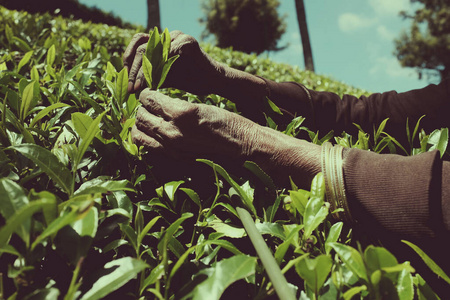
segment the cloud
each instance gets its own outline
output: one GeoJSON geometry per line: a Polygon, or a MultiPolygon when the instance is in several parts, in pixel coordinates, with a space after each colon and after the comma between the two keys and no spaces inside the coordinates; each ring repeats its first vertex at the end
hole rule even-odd
{"type": "Polygon", "coordinates": [[[392,41],[396,36],[394,33],[383,25],[379,25],[377,28],[377,32],[380,37],[385,40],[392,41]]]}
{"type": "Polygon", "coordinates": [[[387,16],[397,15],[400,11],[404,10],[408,10],[410,7],[410,0],[369,0],[370,5],[378,15],[384,16],[389,15],[387,16]]]}
{"type": "Polygon", "coordinates": [[[349,33],[349,32],[353,32],[358,30],[372,26],[376,21],[375,19],[367,18],[363,16],[358,15],[351,13],[344,13],[339,16],[338,21],[338,25],[341,31],[349,33]]]}
{"type": "Polygon", "coordinates": [[[383,56],[375,59],[375,64],[370,70],[370,74],[374,74],[387,75],[392,78],[410,78],[416,76],[416,74],[414,70],[410,68],[405,68],[401,66],[398,60],[394,57],[383,56]]]}

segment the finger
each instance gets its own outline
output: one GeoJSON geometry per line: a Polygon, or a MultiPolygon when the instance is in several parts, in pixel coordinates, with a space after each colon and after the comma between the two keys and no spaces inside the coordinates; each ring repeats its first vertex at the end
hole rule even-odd
{"type": "MultiPolygon", "coordinates": [[[[139,71],[142,67],[142,62],[143,56],[146,50],[146,44],[144,44],[139,46],[136,50],[136,51],[131,68],[129,72],[128,92],[133,92],[137,90],[136,87],[136,83],[139,71]]],[[[140,86],[143,82],[141,81],[138,85],[140,86]]]]}
{"type": "Polygon", "coordinates": [[[143,146],[148,150],[152,151],[153,152],[163,152],[164,148],[161,143],[160,143],[153,138],[147,135],[143,132],[138,129],[136,125],[132,127],[131,133],[132,139],[135,144],[139,146],[143,146]]]}
{"type": "Polygon", "coordinates": [[[134,84],[134,91],[138,91],[144,89],[146,81],[145,78],[143,71],[143,68],[141,67],[138,72],[137,77],[136,75],[136,80],[134,84]]]}
{"type": "Polygon", "coordinates": [[[166,126],[164,119],[149,112],[143,107],[140,107],[137,112],[136,117],[136,126],[140,131],[144,133],[148,136],[160,142],[164,141],[163,140],[162,134],[168,130],[164,130],[165,124],[166,126]]]}
{"type": "Polygon", "coordinates": [[[164,120],[169,121],[173,120],[177,116],[183,113],[185,113],[195,105],[182,100],[173,98],[155,91],[149,89],[145,89],[140,95],[139,99],[142,104],[146,109],[149,112],[156,115],[160,115],[164,120]]]}
{"type": "Polygon", "coordinates": [[[127,70],[129,73],[129,69],[134,59],[134,56],[136,52],[136,49],[142,44],[147,42],[149,38],[148,34],[140,33],[136,33],[133,37],[131,41],[127,47],[123,55],[123,60],[124,66],[127,70]]]}

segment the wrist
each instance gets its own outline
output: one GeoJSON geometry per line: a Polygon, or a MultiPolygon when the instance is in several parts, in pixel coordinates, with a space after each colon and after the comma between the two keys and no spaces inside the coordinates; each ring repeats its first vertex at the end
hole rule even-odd
{"type": "Polygon", "coordinates": [[[221,65],[221,80],[218,81],[217,88],[218,94],[239,104],[242,104],[250,102],[255,102],[252,104],[257,104],[256,100],[263,99],[268,95],[267,90],[266,82],[260,78],[256,76],[246,72],[232,68],[226,65],[221,65]]]}

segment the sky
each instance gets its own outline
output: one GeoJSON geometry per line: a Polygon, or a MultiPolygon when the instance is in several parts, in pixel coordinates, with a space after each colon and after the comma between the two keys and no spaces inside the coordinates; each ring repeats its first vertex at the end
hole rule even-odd
{"type": "MultiPolygon", "coordinates": [[[[382,92],[393,90],[400,92],[423,87],[430,83],[425,79],[419,80],[416,71],[410,68],[402,68],[393,53],[395,49],[394,39],[398,37],[402,31],[408,30],[410,24],[408,20],[404,20],[398,15],[401,10],[412,11],[410,0],[304,0],[307,20],[316,73],[327,76],[355,87],[361,88],[373,92],[382,92]]],[[[201,6],[202,0],[160,0],[161,26],[170,30],[180,30],[200,40],[204,27],[198,20],[204,15],[201,6]]],[[[279,13],[286,21],[287,29],[279,43],[280,46],[289,45],[286,49],[278,52],[262,53],[274,61],[304,68],[301,42],[297,20],[294,0],[280,0],[279,13]]],[[[111,12],[129,22],[146,26],[147,1],[143,0],[79,0],[79,2],[111,12]]]]}

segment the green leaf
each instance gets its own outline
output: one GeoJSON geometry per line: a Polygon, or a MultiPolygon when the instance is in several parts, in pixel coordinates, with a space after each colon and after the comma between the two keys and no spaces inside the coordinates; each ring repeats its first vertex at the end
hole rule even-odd
{"type": "Polygon", "coordinates": [[[226,240],[207,240],[201,243],[203,244],[200,245],[216,245],[227,250],[236,255],[240,255],[243,254],[240,250],[236,248],[236,246],[230,242],[226,240]]]}
{"type": "Polygon", "coordinates": [[[302,217],[303,215],[304,217],[306,207],[308,202],[308,199],[310,195],[310,192],[303,190],[299,190],[295,191],[291,190],[290,192],[289,190],[289,197],[291,201],[292,204],[302,217]]]}
{"type": "Polygon", "coordinates": [[[187,194],[192,201],[199,206],[200,210],[202,207],[201,200],[199,196],[194,190],[186,188],[179,188],[179,190],[180,190],[187,194]]]}
{"type": "Polygon", "coordinates": [[[118,181],[110,180],[106,180],[103,178],[95,178],[91,180],[83,183],[77,190],[74,194],[75,195],[89,194],[96,193],[103,193],[103,194],[112,192],[121,191],[129,191],[133,192],[135,191],[132,187],[128,180],[122,180],[118,181]]]}
{"type": "Polygon", "coordinates": [[[127,92],[128,80],[128,73],[124,67],[119,73],[116,80],[116,98],[118,102],[120,107],[122,107],[122,104],[127,100],[128,90],[127,92]]]}
{"type": "Polygon", "coordinates": [[[22,39],[16,36],[13,36],[12,39],[13,41],[17,46],[19,48],[23,51],[30,52],[28,51],[32,51],[31,47],[22,39]]]}
{"type": "Polygon", "coordinates": [[[332,249],[331,245],[330,244],[338,241],[340,235],[343,227],[343,223],[341,222],[337,222],[339,223],[336,223],[331,227],[325,243],[325,248],[327,256],[328,255],[332,249]]]}
{"type": "MultiPolygon", "coordinates": [[[[4,247],[8,241],[12,233],[22,226],[26,221],[30,220],[33,214],[41,210],[45,210],[49,207],[53,207],[56,203],[54,199],[42,199],[36,200],[31,202],[17,210],[15,214],[8,219],[6,223],[0,230],[0,248],[4,247]]],[[[23,241],[28,244],[27,240],[23,241]]]]}
{"type": "Polygon", "coordinates": [[[407,270],[403,269],[400,273],[398,277],[396,289],[400,300],[412,300],[414,297],[414,290],[412,277],[411,273],[407,270]]]}
{"type": "Polygon", "coordinates": [[[98,116],[97,117],[90,125],[83,138],[82,138],[78,147],[78,150],[77,157],[74,164],[74,171],[77,170],[78,166],[86,151],[89,146],[94,138],[100,130],[99,125],[102,118],[106,112],[104,112],[98,116]]]}
{"type": "Polygon", "coordinates": [[[330,243],[331,247],[334,249],[341,259],[346,265],[348,269],[350,269],[355,275],[364,280],[368,283],[368,278],[365,267],[363,259],[360,253],[355,249],[349,246],[338,243],[330,243]]]}
{"type": "Polygon", "coordinates": [[[48,49],[47,56],[47,65],[52,66],[55,60],[55,46],[54,44],[48,49]]]}
{"type": "Polygon", "coordinates": [[[191,213],[184,213],[183,215],[170,225],[167,229],[164,234],[164,236],[158,245],[158,250],[162,253],[166,253],[167,251],[167,246],[170,240],[178,229],[181,224],[187,219],[192,217],[194,215],[191,213]]]}
{"type": "Polygon", "coordinates": [[[92,124],[93,120],[92,118],[85,114],[80,112],[75,112],[71,114],[71,119],[75,130],[79,137],[83,139],[84,138],[87,131],[91,124],[92,124]]]}
{"type": "Polygon", "coordinates": [[[179,186],[185,182],[183,181],[171,181],[173,182],[165,183],[164,186],[164,191],[165,193],[172,202],[173,202],[175,198],[175,194],[179,186]]]}
{"type": "Polygon", "coordinates": [[[397,266],[398,262],[394,255],[392,255],[387,249],[380,247],[370,246],[365,249],[364,256],[366,263],[367,267],[370,273],[383,268],[397,266]]]}
{"type": "Polygon", "coordinates": [[[14,36],[13,32],[11,28],[7,23],[5,26],[5,34],[8,41],[8,43],[12,43],[13,42],[13,38],[14,36]]]}
{"type": "Polygon", "coordinates": [[[314,177],[312,182],[311,185],[311,197],[314,197],[319,198],[323,200],[325,197],[325,184],[324,180],[323,173],[320,172],[314,177]]]}
{"type": "Polygon", "coordinates": [[[165,28],[165,29],[162,34],[162,42],[163,46],[162,59],[165,63],[167,61],[170,49],[171,41],[171,37],[168,28],[165,28]]]}
{"type": "Polygon", "coordinates": [[[286,279],[283,275],[275,259],[260,233],[258,231],[250,214],[244,209],[237,207],[236,210],[253,245],[258,255],[261,260],[270,279],[275,289],[279,299],[296,299],[292,291],[288,285],[286,279]]]}
{"type": "Polygon", "coordinates": [[[72,177],[70,172],[58,159],[55,155],[48,150],[40,146],[33,144],[23,144],[21,145],[14,146],[10,148],[19,152],[26,157],[32,161],[42,170],[57,184],[69,195],[72,193],[72,177]]]}
{"type": "Polygon", "coordinates": [[[78,219],[73,222],[72,221],[71,227],[77,232],[80,237],[87,236],[93,238],[94,238],[97,232],[99,218],[98,217],[98,209],[93,206],[91,206],[87,213],[83,211],[79,211],[78,218],[78,219]],[[83,216],[80,219],[80,214],[81,212],[83,216]]]}
{"type": "Polygon", "coordinates": [[[94,283],[91,289],[82,296],[81,300],[89,300],[100,299],[110,294],[137,276],[137,275],[149,266],[142,261],[129,257],[124,257],[109,262],[104,265],[103,275],[94,283]]]}
{"type": "Polygon", "coordinates": [[[161,87],[165,80],[167,76],[169,71],[170,71],[171,67],[176,60],[179,56],[180,55],[175,55],[177,56],[172,56],[163,66],[162,72],[161,75],[157,88],[158,89],[161,87]]]}
{"type": "Polygon", "coordinates": [[[358,294],[362,293],[362,292],[367,290],[367,287],[365,285],[361,286],[353,287],[348,290],[344,293],[343,297],[345,300],[349,300],[353,299],[354,296],[358,294]]]}
{"type": "Polygon", "coordinates": [[[297,272],[305,281],[308,286],[317,294],[325,282],[331,270],[332,266],[332,260],[330,256],[324,255],[320,255],[313,259],[307,258],[301,260],[297,263],[295,267],[297,272]]]}
{"type": "Polygon", "coordinates": [[[22,97],[20,109],[20,119],[23,121],[26,117],[27,116],[29,111],[32,107],[32,103],[34,99],[34,94],[35,94],[34,90],[35,86],[35,81],[31,81],[25,88],[23,92],[22,97]]]}
{"type": "Polygon", "coordinates": [[[221,220],[217,218],[212,221],[208,223],[209,227],[213,228],[215,231],[220,233],[227,237],[232,238],[241,238],[245,236],[245,232],[244,228],[241,228],[234,226],[229,225],[225,223],[221,220]]]}
{"type": "Polygon", "coordinates": [[[138,234],[137,241],[138,245],[140,245],[141,244],[143,239],[151,229],[161,217],[162,216],[157,216],[147,223],[147,224],[142,230],[139,235],[138,234]]]}
{"type": "Polygon", "coordinates": [[[152,270],[149,275],[144,281],[141,288],[140,292],[141,296],[142,294],[148,286],[152,285],[152,284],[156,283],[157,280],[161,279],[164,274],[165,270],[165,268],[164,264],[160,263],[154,268],[152,270]]]}
{"type": "MultiPolygon", "coordinates": [[[[22,188],[18,184],[11,180],[6,178],[0,178],[0,211],[6,221],[7,221],[23,207],[28,205],[29,201],[22,188]]],[[[28,240],[30,231],[30,220],[24,220],[24,222],[18,229],[17,227],[16,233],[24,240],[28,240]]]]}
{"type": "Polygon", "coordinates": [[[33,55],[33,50],[26,52],[25,54],[21,60],[20,61],[18,65],[18,68],[17,73],[19,73],[22,67],[26,65],[30,60],[32,55],[33,55]]]}
{"type": "Polygon", "coordinates": [[[412,243],[408,241],[404,240],[401,241],[406,244],[414,250],[421,258],[430,269],[437,275],[443,279],[448,283],[450,284],[450,278],[429,256],[422,250],[419,247],[412,243]]]}
{"type": "Polygon", "coordinates": [[[316,198],[314,197],[309,200],[307,204],[305,209],[304,220],[304,239],[308,239],[311,235],[314,230],[325,220],[328,215],[328,208],[324,202],[321,198],[316,198]]]}
{"type": "Polygon", "coordinates": [[[429,149],[432,150],[439,150],[441,158],[445,153],[448,145],[448,141],[449,137],[448,128],[444,128],[442,129],[433,131],[430,135],[428,143],[432,144],[433,146],[429,149]]]}
{"type": "Polygon", "coordinates": [[[220,297],[227,287],[237,280],[243,279],[255,273],[256,262],[256,258],[243,255],[237,255],[230,258],[219,261],[212,267],[202,271],[198,274],[206,274],[208,278],[196,286],[192,293],[193,299],[196,300],[201,300],[206,299],[211,300],[220,299],[220,297]]]}
{"type": "Polygon", "coordinates": [[[153,83],[152,72],[153,68],[151,63],[149,59],[145,56],[143,56],[142,67],[145,79],[146,79],[148,87],[151,89],[152,89],[152,81],[153,83]]]}
{"type": "MultiPolygon", "coordinates": [[[[62,228],[66,226],[75,221],[78,216],[78,212],[77,209],[73,209],[69,212],[66,212],[49,224],[47,228],[36,238],[31,247],[32,250],[42,241],[48,237],[55,234],[62,228]]],[[[56,206],[56,201],[55,204],[56,206]]]]}
{"type": "Polygon", "coordinates": [[[231,177],[220,165],[216,164],[211,161],[204,159],[197,159],[197,161],[204,163],[210,166],[230,184],[238,194],[239,196],[247,207],[255,216],[257,215],[256,210],[253,204],[253,199],[250,194],[248,189],[244,189],[234,181],[231,177]]]}
{"type": "Polygon", "coordinates": [[[255,163],[251,161],[247,161],[244,163],[244,167],[249,170],[256,176],[260,179],[263,184],[271,190],[276,190],[275,184],[274,183],[271,177],[266,173],[255,163]]]}
{"type": "Polygon", "coordinates": [[[268,105],[272,111],[280,115],[284,115],[283,114],[277,105],[271,101],[267,96],[266,99],[268,105]]]}
{"type": "Polygon", "coordinates": [[[64,103],[58,102],[46,107],[43,109],[38,113],[36,115],[31,122],[29,126],[30,127],[34,127],[35,124],[44,117],[48,115],[52,110],[64,107],[71,106],[69,105],[64,103]]]}

